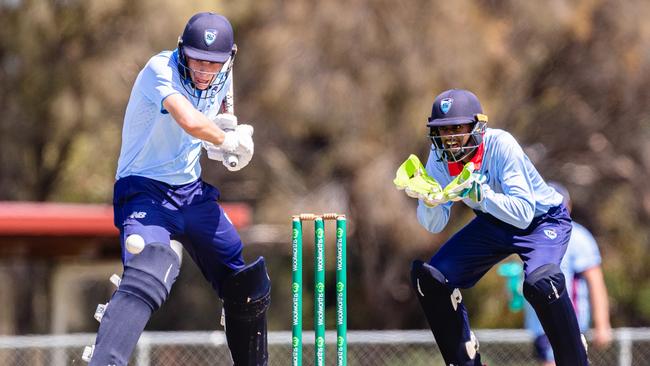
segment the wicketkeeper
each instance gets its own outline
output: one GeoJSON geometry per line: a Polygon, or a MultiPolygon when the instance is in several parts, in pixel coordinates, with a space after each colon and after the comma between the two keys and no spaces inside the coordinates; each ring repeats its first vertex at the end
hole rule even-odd
{"type": "Polygon", "coordinates": [[[438,233],[447,225],[453,203],[460,200],[473,209],[477,216],[447,241],[427,262],[414,261],[411,270],[412,284],[446,364],[458,366],[481,365],[478,342],[470,328],[467,312],[459,289],[471,288],[495,264],[514,253],[523,260],[525,275],[523,294],[535,310],[554,350],[557,366],[579,366],[588,365],[586,352],[572,305],[567,293],[565,280],[559,266],[567,247],[571,231],[571,219],[560,194],[547,185],[512,135],[503,130],[487,128],[487,119],[476,96],[469,91],[454,89],[443,92],[435,98],[427,126],[432,143],[425,170],[408,161],[400,169],[407,167],[414,184],[399,179],[395,182],[411,196],[418,198],[417,219],[430,232],[438,233]]]}
{"type": "MultiPolygon", "coordinates": [[[[251,125],[238,125],[232,109],[232,69],[236,52],[231,25],[225,17],[212,13],[198,13],[189,20],[175,50],[162,52],[152,57],[139,74],[133,87],[124,120],[121,148],[114,191],[114,221],[120,231],[124,269],[122,280],[103,313],[90,366],[126,365],[137,342],[152,313],[166,301],[179,272],[179,256],[170,246],[170,240],[180,241],[223,302],[227,340],[235,366],[267,365],[267,340],[266,313],[270,300],[270,282],[263,257],[246,266],[242,256],[242,242],[232,223],[218,203],[219,191],[201,179],[200,155],[205,147],[209,158],[220,161],[231,171],[242,169],[251,161],[254,148],[251,125]]],[[[214,314],[206,314],[206,322],[216,322],[219,317],[216,308],[214,314]]],[[[224,360],[215,360],[213,364],[222,364],[224,360]]]]}

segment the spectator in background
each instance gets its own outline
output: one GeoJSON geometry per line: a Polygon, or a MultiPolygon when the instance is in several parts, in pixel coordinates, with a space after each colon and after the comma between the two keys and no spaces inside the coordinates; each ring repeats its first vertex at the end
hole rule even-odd
{"type": "MultiPolygon", "coordinates": [[[[593,319],[593,343],[600,348],[606,347],[612,341],[612,332],[609,319],[609,308],[607,291],[605,285],[601,265],[601,258],[597,244],[593,236],[585,227],[573,221],[573,228],[566,253],[561,263],[561,267],[567,282],[567,288],[575,309],[581,332],[585,333],[593,319]]],[[[555,365],[551,346],[534,311],[530,305],[526,302],[525,311],[525,326],[535,337],[534,345],[536,357],[546,366],[551,366],[555,365]]],[[[564,196],[564,203],[570,211],[572,207],[569,193],[565,187],[556,182],[548,183],[564,196]]]]}

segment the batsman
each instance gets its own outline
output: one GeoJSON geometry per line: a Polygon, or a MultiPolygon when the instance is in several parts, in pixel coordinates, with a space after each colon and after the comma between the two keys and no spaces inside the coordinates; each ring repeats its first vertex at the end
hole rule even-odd
{"type": "MultiPolygon", "coordinates": [[[[114,188],[114,222],[121,234],[123,275],[118,287],[103,312],[94,348],[89,360],[91,366],[126,365],[142,332],[150,317],[166,300],[179,273],[180,258],[169,242],[180,241],[223,302],[226,335],[234,366],[268,365],[266,312],[270,302],[270,282],[263,257],[247,265],[242,258],[243,245],[238,233],[218,202],[220,194],[217,188],[201,180],[200,156],[205,148],[209,158],[221,162],[230,171],[240,170],[250,162],[254,151],[251,125],[238,125],[233,108],[233,66],[237,49],[234,43],[233,30],[226,17],[212,13],[199,13],[190,18],[174,50],[161,52],[151,58],[138,75],[131,93],[124,120],[121,149],[114,188]]],[[[215,303],[215,313],[205,315],[208,322],[217,322],[218,314],[215,303]]],[[[222,364],[231,360],[214,360],[213,364],[222,364]]]]}
{"type": "Polygon", "coordinates": [[[435,98],[427,125],[432,143],[429,157],[425,168],[413,156],[399,168],[395,183],[410,196],[418,198],[417,217],[421,225],[433,233],[441,232],[448,223],[453,202],[461,201],[474,210],[476,217],[453,236],[426,262],[414,260],[411,270],[412,284],[446,365],[463,366],[482,365],[477,340],[470,328],[468,315],[459,290],[470,288],[495,264],[512,254],[517,254],[524,263],[525,280],[523,286],[524,296],[535,310],[554,350],[557,366],[588,366],[585,340],[580,333],[573,307],[566,288],[566,282],[559,266],[571,234],[571,220],[562,196],[545,182],[513,136],[504,130],[487,128],[487,119],[477,97],[468,90],[452,89],[443,92],[435,98]]]}

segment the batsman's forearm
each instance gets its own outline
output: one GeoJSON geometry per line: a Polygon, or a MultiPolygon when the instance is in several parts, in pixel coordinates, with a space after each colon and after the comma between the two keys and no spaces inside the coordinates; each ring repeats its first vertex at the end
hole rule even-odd
{"type": "Polygon", "coordinates": [[[179,123],[184,130],[193,137],[206,141],[218,146],[222,144],[226,135],[220,128],[201,113],[196,110],[192,117],[193,121],[188,121],[184,124],[179,123]]]}
{"type": "Polygon", "coordinates": [[[225,137],[225,133],[209,119],[199,111],[183,96],[179,94],[174,94],[167,97],[163,102],[163,107],[169,112],[180,127],[189,134],[194,137],[211,143],[215,145],[221,145],[225,137]]]}

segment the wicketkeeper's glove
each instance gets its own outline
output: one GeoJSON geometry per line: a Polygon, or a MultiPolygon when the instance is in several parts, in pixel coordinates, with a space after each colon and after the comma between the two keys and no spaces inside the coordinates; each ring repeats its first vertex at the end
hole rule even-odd
{"type": "Polygon", "coordinates": [[[441,185],[434,179],[428,175],[423,165],[416,155],[411,154],[400,166],[396,172],[396,176],[393,182],[398,190],[404,190],[409,197],[420,199],[424,201],[424,203],[430,207],[434,207],[447,201],[444,196],[441,185]]]}
{"type": "Polygon", "coordinates": [[[483,193],[482,184],[485,183],[486,177],[483,175],[474,172],[475,166],[473,162],[468,162],[464,167],[460,174],[455,178],[444,188],[443,193],[445,198],[450,201],[458,201],[468,197],[479,204],[483,199],[483,193]]]}

